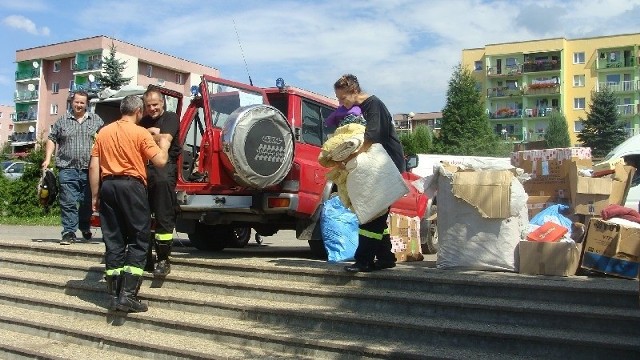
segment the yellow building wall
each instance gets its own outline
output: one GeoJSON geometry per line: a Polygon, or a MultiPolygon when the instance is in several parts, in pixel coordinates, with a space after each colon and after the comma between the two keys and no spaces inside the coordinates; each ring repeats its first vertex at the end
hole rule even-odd
{"type": "MultiPolygon", "coordinates": [[[[516,58],[519,64],[523,64],[525,54],[546,53],[559,52],[561,62],[560,77],[560,109],[567,121],[572,144],[578,144],[576,126],[576,122],[586,119],[590,106],[592,93],[598,88],[598,73],[602,77],[606,76],[607,70],[597,70],[599,52],[619,48],[633,48],[634,66],[615,72],[625,74],[630,74],[635,90],[633,94],[626,94],[625,98],[631,96],[636,112],[633,118],[625,118],[636,132],[640,131],[640,115],[636,114],[640,103],[640,90],[637,86],[640,79],[638,61],[640,57],[638,50],[640,43],[640,34],[619,35],[578,39],[569,39],[559,38],[497,44],[489,44],[482,48],[466,49],[462,50],[462,65],[471,70],[477,80],[486,87],[492,81],[487,74],[490,68],[496,65],[496,59],[502,59],[503,65],[507,57],[516,58]],[[584,52],[585,64],[574,64],[574,53],[584,52]],[[584,75],[585,79],[584,86],[574,86],[574,75],[584,75]],[[585,109],[574,109],[575,98],[585,98],[585,109]],[[484,67],[483,71],[475,71],[474,65],[476,61],[482,61],[484,67]]],[[[521,74],[521,79],[526,80],[535,77],[535,73],[521,74]]],[[[501,120],[490,120],[497,123],[501,120]]],[[[526,118],[521,124],[526,124],[526,118]]]]}

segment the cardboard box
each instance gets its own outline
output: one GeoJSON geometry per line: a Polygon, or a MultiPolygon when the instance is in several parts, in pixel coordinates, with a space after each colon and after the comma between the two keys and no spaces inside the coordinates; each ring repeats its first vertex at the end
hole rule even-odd
{"type": "Polygon", "coordinates": [[[529,217],[530,220],[541,211],[547,207],[554,204],[560,203],[555,196],[550,196],[529,196],[527,201],[527,205],[529,217]]]}
{"type": "Polygon", "coordinates": [[[591,148],[579,147],[572,148],[563,148],[521,151],[512,153],[511,157],[512,165],[522,169],[527,173],[531,175],[531,179],[523,183],[523,187],[529,196],[553,196],[560,199],[570,199],[570,189],[569,176],[572,164],[576,164],[584,167],[589,167],[592,165],[591,152],[591,148]]]}
{"type": "Polygon", "coordinates": [[[572,242],[557,242],[547,243],[543,242],[521,241],[518,246],[519,262],[519,273],[525,274],[536,275],[571,276],[576,274],[579,263],[581,249],[580,245],[572,242]]]}
{"type": "Polygon", "coordinates": [[[537,242],[557,242],[567,233],[569,229],[561,225],[551,221],[548,221],[538,228],[527,235],[527,240],[537,242]]]}
{"type": "Polygon", "coordinates": [[[507,170],[492,171],[461,171],[457,172],[453,175],[452,188],[454,196],[463,200],[476,208],[484,218],[507,218],[511,216],[510,211],[510,203],[511,183],[513,179],[513,175],[511,171],[507,170]]]}
{"type": "Polygon", "coordinates": [[[587,177],[578,175],[581,168],[576,164],[573,164],[570,179],[572,204],[575,214],[599,216],[602,210],[611,204],[624,205],[631,182],[631,180],[635,172],[635,168],[618,163],[615,168],[615,173],[602,177],[587,177]]]}
{"type": "Polygon", "coordinates": [[[640,266],[640,228],[630,227],[612,222],[594,218],[590,220],[585,241],[583,258],[581,267],[587,269],[611,275],[632,279],[638,278],[640,266]]]}
{"type": "Polygon", "coordinates": [[[422,261],[424,258],[422,251],[420,239],[420,217],[410,217],[393,213],[390,213],[389,220],[389,230],[391,238],[392,250],[398,262],[413,261],[422,261]]]}

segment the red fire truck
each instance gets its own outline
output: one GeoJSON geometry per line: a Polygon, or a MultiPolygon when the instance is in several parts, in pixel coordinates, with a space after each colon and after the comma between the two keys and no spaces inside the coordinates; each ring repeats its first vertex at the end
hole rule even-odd
{"type": "MultiPolygon", "coordinates": [[[[176,231],[187,234],[193,246],[202,250],[219,251],[227,247],[242,247],[249,241],[252,228],[258,236],[270,236],[281,230],[295,230],[297,239],[308,241],[312,251],[320,256],[324,251],[318,221],[322,204],[336,189],[335,185],[326,179],[325,174],[330,170],[318,164],[318,157],[323,143],[334,130],[323,126],[323,121],[337,106],[336,100],[282,83],[273,88],[263,88],[215,77],[204,75],[199,86],[193,86],[190,100],[183,110],[183,94],[163,89],[167,110],[176,112],[181,118],[179,139],[182,147],[176,192],[180,208],[176,231]]],[[[407,171],[403,175],[411,192],[392,205],[392,212],[425,218],[427,198],[410,183],[420,177],[407,171]]],[[[427,227],[423,230],[424,243],[435,240],[427,227]]],[[[417,165],[417,156],[409,156],[407,160],[409,170],[417,165]]],[[[106,108],[109,104],[109,98],[96,101],[106,108]]],[[[101,115],[98,106],[94,110],[101,115]]]]}

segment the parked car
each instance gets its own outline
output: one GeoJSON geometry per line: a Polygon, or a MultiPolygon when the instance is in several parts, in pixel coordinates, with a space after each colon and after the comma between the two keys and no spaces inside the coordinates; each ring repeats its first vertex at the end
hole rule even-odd
{"type": "Polygon", "coordinates": [[[27,166],[27,163],[23,161],[3,161],[2,164],[3,171],[3,175],[10,180],[14,180],[19,179],[23,175],[25,167],[27,166]]]}
{"type": "Polygon", "coordinates": [[[640,211],[640,171],[638,168],[640,165],[640,133],[629,138],[612,150],[604,159],[604,161],[620,158],[624,158],[626,163],[633,166],[637,169],[631,184],[629,190],[625,204],[625,207],[635,209],[640,211]]]}

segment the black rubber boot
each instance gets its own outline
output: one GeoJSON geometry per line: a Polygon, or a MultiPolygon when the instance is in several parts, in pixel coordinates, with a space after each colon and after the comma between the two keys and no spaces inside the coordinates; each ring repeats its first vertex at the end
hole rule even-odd
{"type": "Polygon", "coordinates": [[[107,287],[107,291],[110,297],[109,310],[116,310],[118,302],[119,294],[121,290],[122,281],[122,277],[119,275],[112,275],[110,276],[105,276],[107,287]]]}
{"type": "Polygon", "coordinates": [[[148,306],[140,301],[137,297],[142,281],[142,275],[136,275],[126,272],[121,273],[122,281],[122,288],[118,299],[117,310],[125,312],[145,312],[148,310],[148,306]]]}
{"type": "Polygon", "coordinates": [[[151,237],[149,247],[147,253],[147,258],[144,270],[145,271],[150,273],[154,271],[155,267],[155,258],[152,251],[154,243],[154,239],[152,238],[151,237]]]}
{"type": "Polygon", "coordinates": [[[156,241],[156,248],[157,260],[155,268],[152,275],[161,277],[166,276],[170,273],[171,269],[170,261],[169,257],[170,257],[172,245],[172,241],[156,241]]]}

